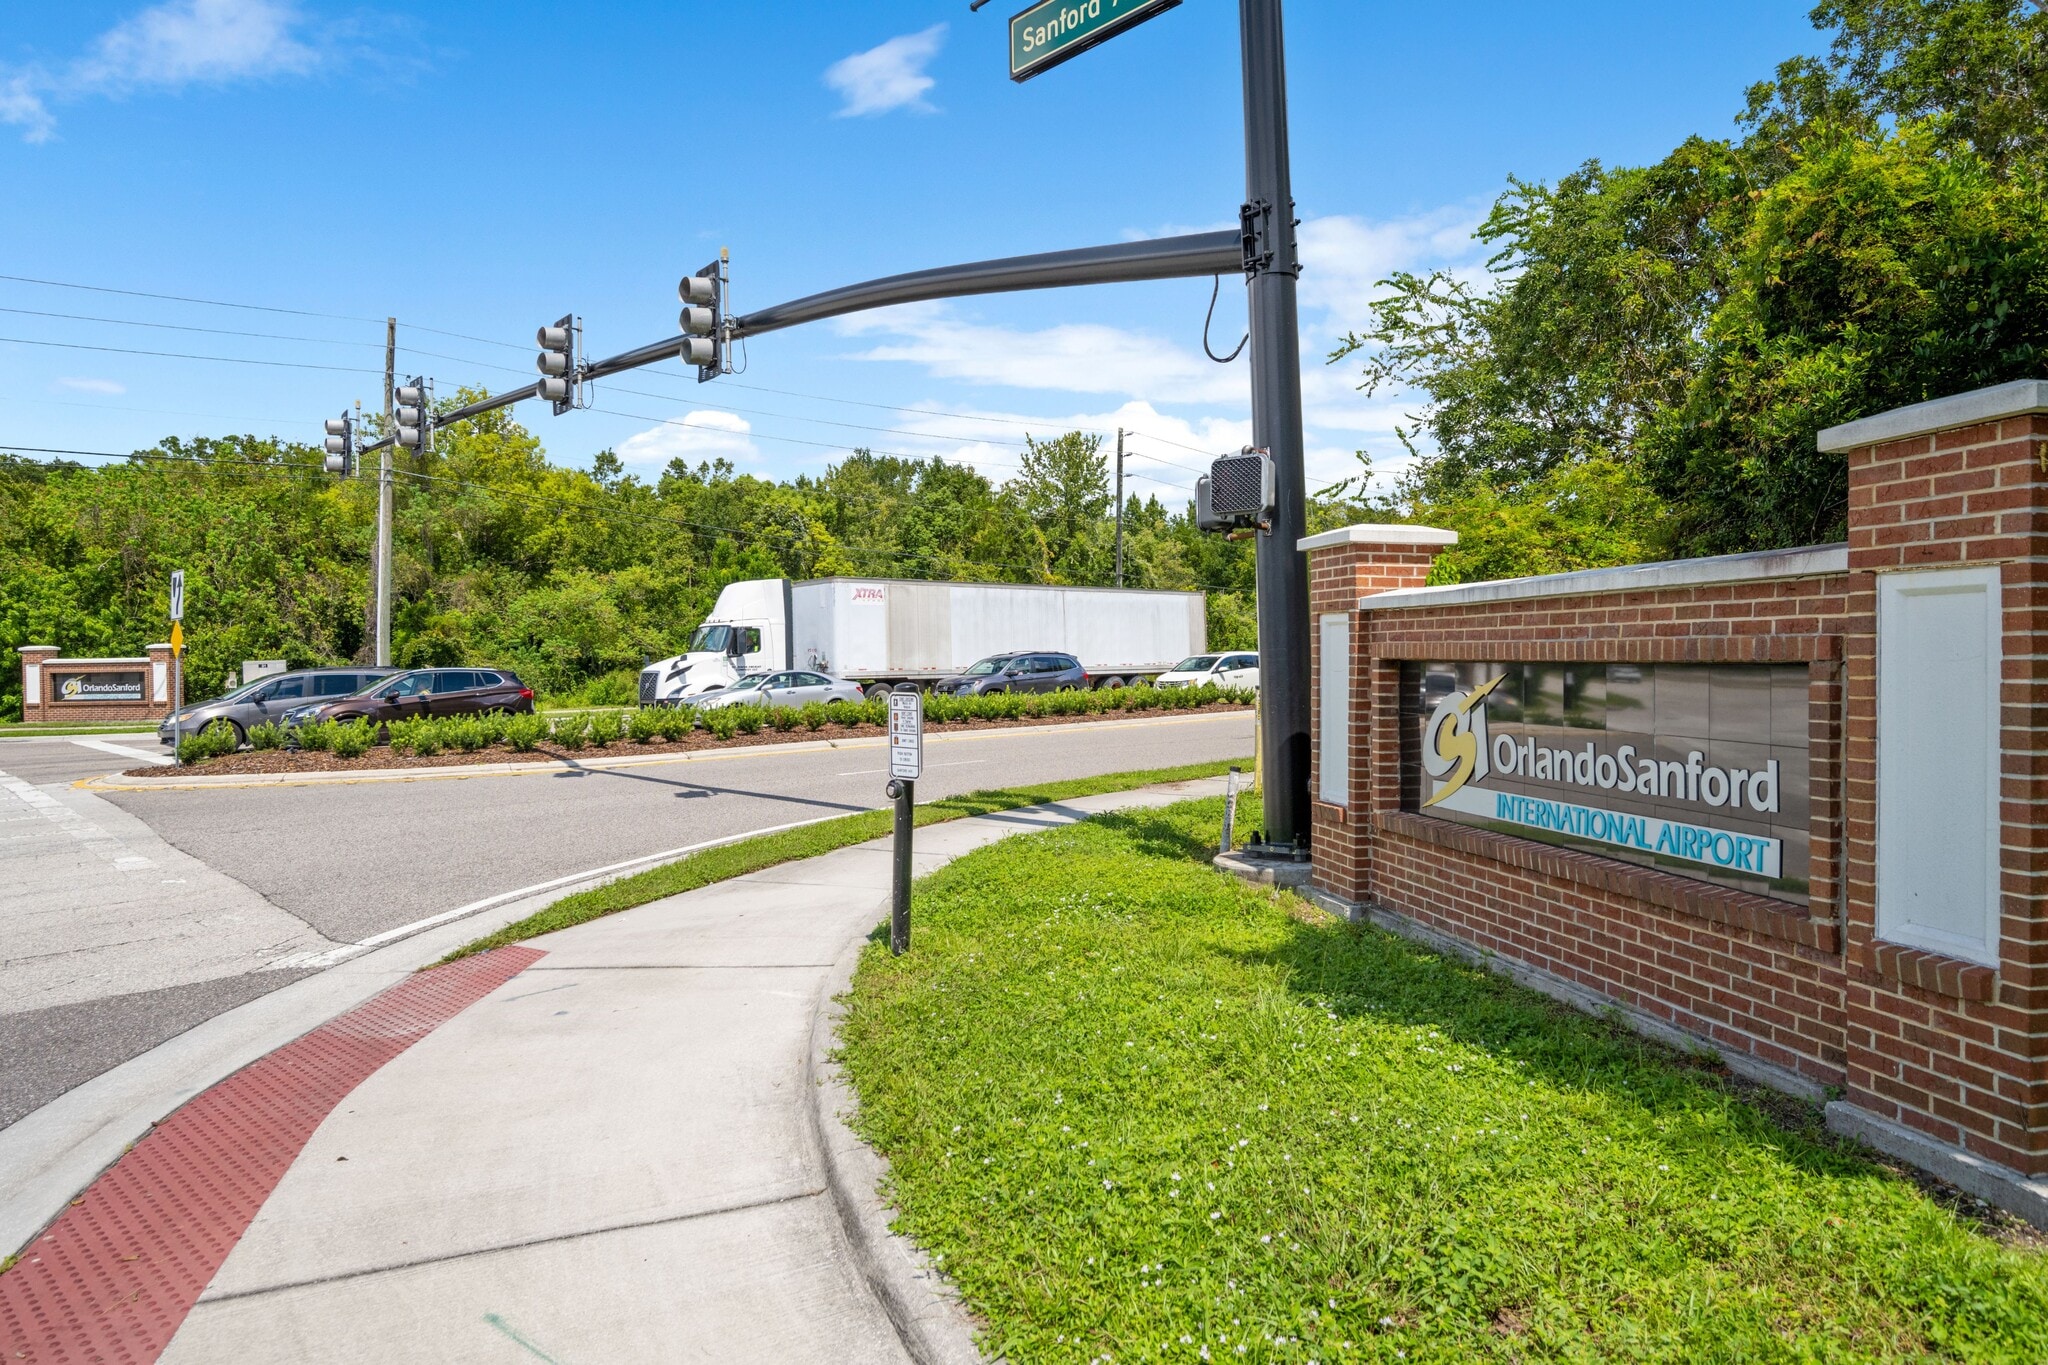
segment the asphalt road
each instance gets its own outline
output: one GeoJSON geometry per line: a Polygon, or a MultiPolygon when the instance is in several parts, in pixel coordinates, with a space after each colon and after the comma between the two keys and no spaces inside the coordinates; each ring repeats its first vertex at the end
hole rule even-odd
{"type": "MultiPolygon", "coordinates": [[[[769,747],[693,755],[627,768],[519,775],[487,769],[456,778],[83,792],[73,782],[140,764],[137,756],[162,752],[145,736],[117,736],[93,746],[66,739],[0,740],[0,1060],[0,1128],[72,1087],[210,1017],[302,976],[307,954],[389,933],[481,900],[597,868],[753,830],[885,805],[886,751],[872,743],[797,752],[769,747]]],[[[930,736],[919,798],[1248,755],[1253,717],[1234,713],[930,736]]]]}

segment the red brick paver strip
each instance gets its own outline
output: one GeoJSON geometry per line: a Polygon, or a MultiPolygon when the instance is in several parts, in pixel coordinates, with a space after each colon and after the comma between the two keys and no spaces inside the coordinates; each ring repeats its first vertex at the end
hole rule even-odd
{"type": "Polygon", "coordinates": [[[0,1361],[63,1365],[119,1365],[155,1361],[307,1141],[336,1104],[381,1067],[545,954],[514,945],[417,974],[219,1082],[154,1127],[22,1252],[18,1263],[0,1278],[0,1361]]]}

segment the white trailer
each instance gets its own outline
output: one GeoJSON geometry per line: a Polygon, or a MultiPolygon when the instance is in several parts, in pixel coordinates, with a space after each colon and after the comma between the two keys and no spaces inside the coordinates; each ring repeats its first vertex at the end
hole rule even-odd
{"type": "Polygon", "coordinates": [[[831,578],[799,582],[781,579],[743,581],[726,586],[685,653],[649,665],[640,675],[641,704],[672,704],[728,685],[749,673],[805,668],[882,688],[901,681],[923,682],[954,675],[979,658],[1014,651],[1059,651],[1076,656],[1099,686],[1153,677],[1206,647],[1205,599],[1201,593],[1052,586],[831,578]]]}

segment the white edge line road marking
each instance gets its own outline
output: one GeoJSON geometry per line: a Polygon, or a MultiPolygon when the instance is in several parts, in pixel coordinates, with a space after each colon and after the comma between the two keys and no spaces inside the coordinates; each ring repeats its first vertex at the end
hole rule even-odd
{"type": "Polygon", "coordinates": [[[849,812],[754,829],[687,846],[645,855],[602,867],[586,870],[491,896],[324,952],[294,954],[268,963],[268,970],[330,967],[358,953],[507,902],[514,901],[586,880],[611,878],[626,871],[762,835],[782,832],[843,817],[849,812]]]}
{"type": "Polygon", "coordinates": [[[108,741],[94,739],[74,738],[70,742],[80,746],[158,766],[169,766],[174,760],[163,755],[124,747],[108,741]]]}
{"type": "MultiPolygon", "coordinates": [[[[935,768],[982,765],[991,760],[963,760],[923,764],[927,768],[935,768]]],[[[837,776],[887,776],[886,763],[883,768],[865,769],[838,773],[837,776]]]]}

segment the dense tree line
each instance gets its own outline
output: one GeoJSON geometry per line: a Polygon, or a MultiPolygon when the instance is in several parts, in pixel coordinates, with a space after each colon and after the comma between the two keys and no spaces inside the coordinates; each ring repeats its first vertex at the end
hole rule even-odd
{"type": "Polygon", "coordinates": [[[1512,181],[1477,234],[1496,251],[1477,283],[1449,271],[1395,276],[1368,322],[1337,347],[1332,362],[1363,362],[1363,388],[1411,390],[1420,406],[1403,438],[1419,458],[1388,510],[1466,533],[1438,568],[1444,577],[1479,578],[1835,540],[1844,534],[1847,484],[1841,459],[1814,450],[1815,433],[1831,424],[1993,383],[2048,374],[2048,7],[2040,0],[1834,0],[1811,11],[1815,25],[1835,35],[1827,58],[1795,57],[1750,91],[1735,138],[1690,137],[1655,166],[1609,168],[1592,161],[1553,185],[1512,181]]]}
{"type": "MultiPolygon", "coordinates": [[[[1483,278],[1401,273],[1329,358],[1363,367],[1363,387],[1408,392],[1419,408],[1402,439],[1417,458],[1391,495],[1368,495],[1369,469],[1311,499],[1311,530],[1363,519],[1417,519],[1461,532],[1437,574],[1461,580],[1823,541],[1842,535],[1847,491],[1841,461],[1813,449],[1822,426],[2048,369],[2048,0],[1831,0],[1811,15],[1834,39],[1827,57],[1795,57],[1751,90],[1734,138],[1690,137],[1655,166],[1585,166],[1553,185],[1512,181],[1477,234],[1496,251],[1483,278]]],[[[640,480],[604,451],[584,470],[550,464],[534,436],[502,412],[451,428],[434,454],[401,464],[394,558],[396,663],[505,663],[550,694],[627,698],[631,669],[678,649],[726,583],[744,577],[844,575],[1108,584],[1114,502],[1100,439],[1080,432],[1028,442],[1017,477],[999,484],[967,465],[856,452],[820,476],[768,481],[714,461],[640,480]]],[[[367,656],[374,488],[322,476],[316,451],[252,437],[172,439],[115,467],[0,461],[0,648],[49,642],[75,654],[133,653],[164,635],[164,585],[173,566],[187,570],[192,695],[209,695],[243,658],[283,657],[298,666],[367,656]]],[[[1125,504],[1129,584],[1206,591],[1214,646],[1254,644],[1251,547],[1196,533],[1187,510],[1133,497],[1125,504]]],[[[0,717],[19,716],[19,671],[0,669],[0,717]]]]}
{"type": "MultiPolygon", "coordinates": [[[[999,485],[966,464],[855,452],[819,476],[777,481],[737,472],[729,462],[673,463],[652,482],[627,474],[611,452],[599,452],[589,471],[553,465],[530,433],[503,411],[444,430],[432,455],[399,459],[394,522],[394,662],[404,666],[486,661],[512,667],[546,694],[630,700],[633,670],[679,649],[726,583],[742,578],[833,575],[1079,584],[1112,583],[1114,506],[1100,439],[1079,432],[1027,443],[1017,477],[999,485]]],[[[170,440],[111,467],[0,461],[0,648],[47,642],[81,655],[133,654],[166,634],[164,594],[173,567],[187,572],[188,696],[213,695],[244,659],[282,657],[297,667],[369,657],[375,483],[326,477],[317,450],[247,436],[170,440]]],[[[1213,644],[1250,647],[1255,641],[1251,547],[1195,533],[1186,510],[1131,496],[1126,503],[1126,584],[1208,592],[1213,644]]],[[[1362,516],[1361,507],[1334,497],[1316,502],[1318,526],[1362,516]]],[[[19,718],[19,670],[0,672],[0,717],[19,718]]]]}

